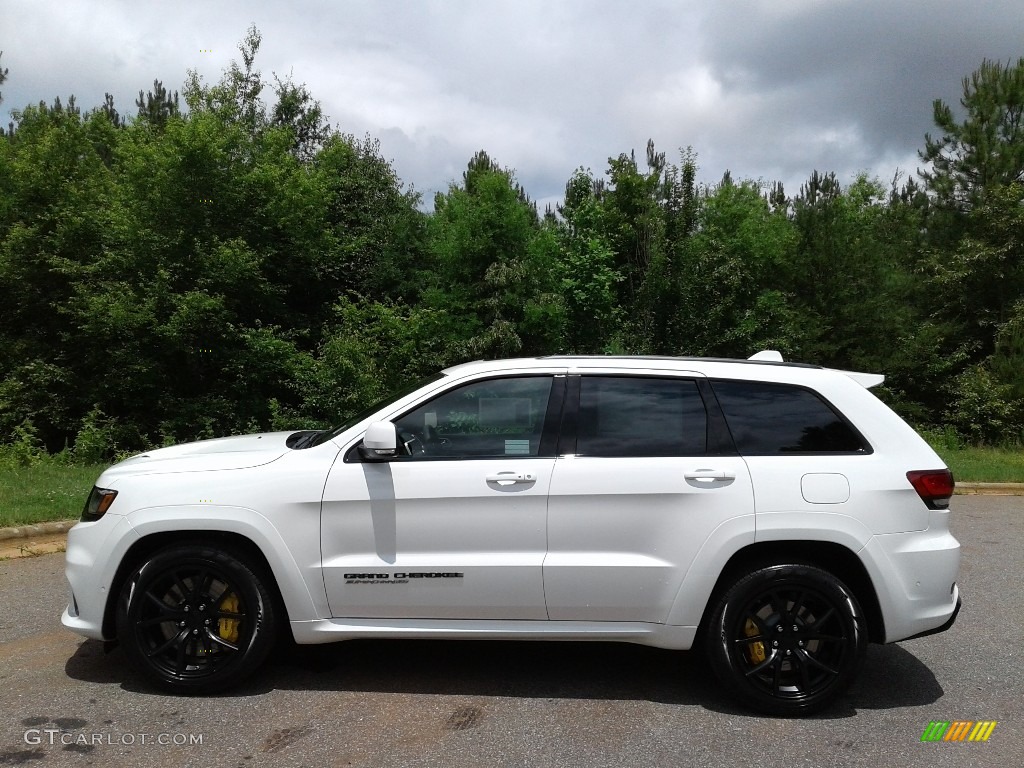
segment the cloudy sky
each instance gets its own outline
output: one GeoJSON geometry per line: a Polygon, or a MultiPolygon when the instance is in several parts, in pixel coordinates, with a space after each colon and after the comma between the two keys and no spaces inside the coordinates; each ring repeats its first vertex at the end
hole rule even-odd
{"type": "Polygon", "coordinates": [[[642,159],[648,137],[673,161],[688,144],[697,152],[701,180],[713,184],[728,167],[736,178],[783,181],[793,195],[812,170],[834,171],[845,184],[862,170],[888,181],[897,169],[914,174],[935,97],[956,102],[962,82],[985,58],[1017,61],[1024,53],[1024,3],[1020,0],[699,0],[303,0],[275,3],[265,0],[0,0],[0,64],[10,69],[0,109],[5,124],[10,109],[73,93],[82,108],[98,106],[109,91],[123,115],[134,113],[134,98],[158,77],[169,88],[180,89],[189,68],[214,82],[232,59],[240,60],[237,45],[253,22],[264,37],[255,66],[269,79],[273,72],[306,83],[334,125],[346,132],[376,137],[403,181],[429,198],[458,179],[472,153],[481,148],[515,172],[531,197],[542,202],[558,198],[575,167],[606,171],[608,157],[634,149],[642,159]]]}

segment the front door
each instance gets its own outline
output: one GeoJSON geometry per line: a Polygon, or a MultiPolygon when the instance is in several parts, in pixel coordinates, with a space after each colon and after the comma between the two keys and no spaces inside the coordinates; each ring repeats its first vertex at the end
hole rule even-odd
{"type": "Polygon", "coordinates": [[[555,431],[565,377],[534,375],[483,379],[456,386],[393,420],[406,455],[385,463],[361,463],[355,450],[334,465],[326,483],[322,512],[321,537],[325,585],[333,616],[355,618],[546,619],[542,566],[546,548],[546,505],[554,459],[555,431]]]}

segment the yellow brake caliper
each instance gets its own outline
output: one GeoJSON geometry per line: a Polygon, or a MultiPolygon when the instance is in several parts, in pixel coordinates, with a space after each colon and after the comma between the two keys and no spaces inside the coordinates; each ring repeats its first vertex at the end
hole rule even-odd
{"type": "MultiPolygon", "coordinates": [[[[221,618],[218,623],[218,634],[224,640],[233,644],[238,642],[240,621],[238,619],[226,618],[221,618]]],[[[226,598],[221,601],[220,610],[225,612],[236,613],[239,611],[239,601],[236,594],[232,592],[226,598]]]]}
{"type": "MultiPolygon", "coordinates": [[[[748,643],[748,651],[751,662],[756,665],[765,661],[766,655],[764,645],[761,641],[748,643]]],[[[752,619],[748,618],[745,623],[744,632],[747,637],[753,637],[759,634],[758,627],[752,619]]]]}

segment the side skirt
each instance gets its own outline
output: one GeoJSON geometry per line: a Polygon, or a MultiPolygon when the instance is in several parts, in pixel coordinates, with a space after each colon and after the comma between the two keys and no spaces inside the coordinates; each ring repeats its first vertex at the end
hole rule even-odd
{"type": "Polygon", "coordinates": [[[296,642],[300,644],[318,644],[353,639],[379,638],[384,639],[471,639],[627,642],[668,649],[687,650],[693,645],[697,627],[630,622],[528,621],[436,620],[336,619],[321,619],[312,621],[291,621],[291,629],[296,642]]]}

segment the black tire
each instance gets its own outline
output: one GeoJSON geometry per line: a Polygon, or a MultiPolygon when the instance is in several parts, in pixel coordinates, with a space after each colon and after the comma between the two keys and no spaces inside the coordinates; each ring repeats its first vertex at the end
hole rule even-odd
{"type": "Polygon", "coordinates": [[[742,578],[725,591],[716,606],[707,629],[706,648],[714,673],[743,705],[772,715],[791,716],[810,714],[829,706],[843,693],[856,676],[863,659],[867,643],[867,631],[860,606],[852,592],[830,573],[809,565],[783,564],[761,568],[742,578]]]}
{"type": "Polygon", "coordinates": [[[117,605],[117,636],[129,659],[140,672],[159,687],[179,694],[202,694],[224,690],[251,674],[265,659],[274,645],[276,620],[273,599],[264,582],[240,555],[204,543],[174,545],[154,553],[125,582],[117,605]]]}

